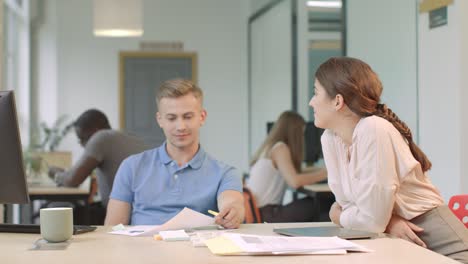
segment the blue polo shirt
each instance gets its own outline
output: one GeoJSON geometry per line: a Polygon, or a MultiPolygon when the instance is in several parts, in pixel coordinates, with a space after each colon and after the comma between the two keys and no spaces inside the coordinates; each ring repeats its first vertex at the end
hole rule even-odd
{"type": "Polygon", "coordinates": [[[232,190],[242,192],[242,185],[240,173],[233,167],[216,160],[211,157],[200,147],[194,158],[180,168],[175,160],[171,160],[166,150],[166,142],[162,146],[129,157],[122,162],[116,175],[110,198],[130,203],[132,207],[131,220],[131,225],[157,225],[162,224],[174,216],[185,207],[207,214],[207,210],[218,210],[217,203],[217,198],[223,191],[232,190]]]}

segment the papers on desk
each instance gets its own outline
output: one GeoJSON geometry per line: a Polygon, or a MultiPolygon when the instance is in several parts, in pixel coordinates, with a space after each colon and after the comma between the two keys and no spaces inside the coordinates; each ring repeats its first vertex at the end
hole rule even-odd
{"type": "Polygon", "coordinates": [[[232,230],[224,230],[210,231],[204,230],[206,231],[199,231],[195,232],[190,235],[190,240],[193,246],[196,247],[206,247],[205,241],[221,236],[222,234],[226,232],[230,232],[232,230]]]}
{"type": "Polygon", "coordinates": [[[185,208],[175,216],[162,225],[150,226],[148,225],[130,226],[122,230],[116,230],[108,233],[120,235],[135,236],[152,236],[159,233],[159,231],[173,230],[184,229],[197,228],[197,227],[213,225],[214,223],[214,218],[200,213],[195,211],[188,208],[185,208]]]}
{"type": "Polygon", "coordinates": [[[160,235],[162,240],[167,241],[185,241],[190,240],[190,238],[188,234],[183,230],[177,230],[171,231],[167,230],[169,231],[160,231],[159,234],[160,235]]]}
{"type": "Polygon", "coordinates": [[[230,233],[225,233],[220,236],[206,241],[205,243],[212,253],[219,255],[281,255],[314,254],[345,254],[349,251],[371,252],[371,250],[359,245],[337,237],[292,237],[270,236],[263,236],[242,234],[230,233]]]}

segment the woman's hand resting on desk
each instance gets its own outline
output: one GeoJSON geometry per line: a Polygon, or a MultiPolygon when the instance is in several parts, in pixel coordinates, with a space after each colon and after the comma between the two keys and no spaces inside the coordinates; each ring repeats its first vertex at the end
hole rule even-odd
{"type": "MultiPolygon", "coordinates": [[[[397,215],[392,215],[392,216],[386,228],[385,232],[396,237],[404,239],[414,243],[420,246],[427,248],[426,244],[417,236],[415,232],[423,232],[424,229],[397,215]]],[[[341,206],[336,202],[330,208],[329,216],[333,223],[340,225],[340,218],[342,210],[341,206]]]]}
{"type": "Polygon", "coordinates": [[[427,248],[426,244],[417,236],[415,232],[423,232],[424,229],[397,215],[392,215],[390,220],[385,231],[385,232],[394,236],[400,238],[407,240],[425,248],[427,248]]]}
{"type": "Polygon", "coordinates": [[[336,202],[334,202],[331,207],[329,212],[329,216],[332,222],[336,224],[341,226],[340,222],[340,218],[342,211],[342,207],[336,202]]]}

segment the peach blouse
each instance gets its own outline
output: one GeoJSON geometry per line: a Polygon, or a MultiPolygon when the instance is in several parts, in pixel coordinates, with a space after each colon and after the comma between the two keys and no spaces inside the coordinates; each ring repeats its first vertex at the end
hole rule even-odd
{"type": "Polygon", "coordinates": [[[340,218],[340,222],[343,227],[378,232],[384,231],[393,213],[409,220],[442,204],[443,200],[438,191],[430,181],[426,174],[422,170],[419,162],[413,157],[406,140],[391,123],[381,117],[371,116],[360,119],[354,130],[351,145],[346,144],[330,130],[326,130],[321,138],[324,158],[328,172],[328,183],[343,211],[340,218]]]}

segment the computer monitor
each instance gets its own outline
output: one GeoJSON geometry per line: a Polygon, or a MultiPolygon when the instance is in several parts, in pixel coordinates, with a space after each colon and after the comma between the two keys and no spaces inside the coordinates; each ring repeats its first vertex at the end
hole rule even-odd
{"type": "Polygon", "coordinates": [[[0,204],[24,204],[29,203],[29,198],[23,162],[22,151],[22,147],[20,137],[13,91],[0,91],[0,204]]]}
{"type": "MultiPolygon", "coordinates": [[[[324,130],[316,127],[313,121],[307,121],[304,134],[304,161],[309,164],[313,164],[323,157],[322,151],[321,140],[321,136],[324,130]]],[[[267,134],[273,128],[274,122],[267,122],[267,134]]]]}
{"type": "Polygon", "coordinates": [[[304,141],[305,145],[304,154],[304,161],[309,164],[313,164],[323,157],[321,142],[321,137],[325,129],[317,128],[312,120],[306,123],[304,135],[304,141]]]}

